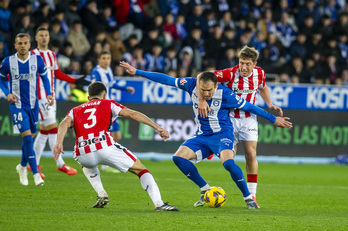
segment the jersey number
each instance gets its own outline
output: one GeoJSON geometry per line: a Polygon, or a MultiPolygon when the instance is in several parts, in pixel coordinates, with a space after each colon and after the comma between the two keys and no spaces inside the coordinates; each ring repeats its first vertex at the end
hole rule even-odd
{"type": "Polygon", "coordinates": [[[84,126],[86,128],[90,128],[94,126],[95,126],[96,122],[97,122],[96,117],[94,114],[95,114],[96,110],[95,108],[90,108],[92,109],[87,109],[83,112],[86,113],[90,113],[89,118],[88,116],[87,120],[92,120],[92,123],[91,124],[85,123],[84,126]]]}
{"type": "Polygon", "coordinates": [[[17,114],[13,114],[14,122],[17,123],[19,121],[23,121],[22,113],[20,111],[17,116],[17,114]]]}

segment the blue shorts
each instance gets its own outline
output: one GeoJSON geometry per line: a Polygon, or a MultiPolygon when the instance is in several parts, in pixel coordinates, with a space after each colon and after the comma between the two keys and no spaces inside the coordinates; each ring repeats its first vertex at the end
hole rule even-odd
{"type": "Polygon", "coordinates": [[[11,112],[14,129],[14,133],[21,133],[25,131],[30,130],[32,134],[36,133],[38,129],[38,119],[39,109],[38,107],[31,110],[27,110],[18,108],[17,109],[15,105],[10,105],[10,110],[11,112]]]}
{"type": "Polygon", "coordinates": [[[216,156],[220,157],[221,150],[222,151],[227,149],[234,150],[234,144],[233,146],[234,138],[233,134],[230,130],[225,132],[208,136],[198,135],[195,136],[185,141],[185,142],[181,145],[186,146],[195,152],[197,156],[197,162],[201,161],[209,156],[214,153],[216,156]]]}
{"type": "Polygon", "coordinates": [[[118,119],[115,119],[111,126],[110,127],[109,131],[111,132],[115,132],[120,131],[120,128],[118,123],[118,119]]]}

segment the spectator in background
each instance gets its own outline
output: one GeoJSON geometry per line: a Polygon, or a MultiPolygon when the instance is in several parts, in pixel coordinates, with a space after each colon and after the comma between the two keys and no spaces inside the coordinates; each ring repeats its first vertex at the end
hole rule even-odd
{"type": "Polygon", "coordinates": [[[318,28],[319,28],[319,30],[322,35],[324,41],[326,41],[329,37],[333,35],[333,27],[330,16],[326,15],[323,15],[321,19],[321,22],[318,28]]]}
{"type": "Polygon", "coordinates": [[[74,50],[74,55],[80,60],[82,60],[82,58],[85,54],[86,55],[90,48],[91,47],[86,35],[83,33],[82,28],[82,23],[79,21],[75,21],[72,26],[70,30],[66,40],[71,43],[74,50]]]}
{"type": "Polygon", "coordinates": [[[335,23],[338,19],[338,12],[340,11],[340,7],[336,0],[328,0],[324,1],[326,2],[324,6],[323,13],[329,15],[330,15],[331,18],[333,23],[335,23]]]}
{"type": "Polygon", "coordinates": [[[100,54],[103,50],[103,44],[100,42],[95,42],[92,46],[88,53],[86,54],[86,58],[87,56],[89,60],[90,59],[93,63],[97,63],[98,62],[98,58],[100,54]]]}
{"type": "Polygon", "coordinates": [[[159,0],[158,2],[160,10],[162,14],[163,15],[172,14],[174,18],[178,18],[177,17],[180,12],[180,8],[179,1],[177,0],[159,0]]]}
{"type": "Polygon", "coordinates": [[[134,0],[130,1],[120,0],[112,0],[113,6],[115,7],[115,11],[116,21],[121,24],[125,24],[128,22],[133,23],[136,27],[140,28],[144,28],[145,26],[148,22],[148,18],[145,11],[144,10],[144,4],[150,3],[153,0],[134,0]]]}
{"type": "Polygon", "coordinates": [[[169,36],[170,34],[171,40],[176,40],[180,38],[177,32],[174,20],[174,18],[173,14],[167,14],[164,21],[163,28],[164,32],[166,32],[169,36]]]}
{"type": "Polygon", "coordinates": [[[341,12],[338,17],[338,20],[335,25],[334,29],[334,33],[337,34],[341,32],[342,31],[348,31],[348,12],[341,12]]]}
{"type": "Polygon", "coordinates": [[[209,10],[205,11],[205,14],[206,16],[209,29],[209,33],[211,33],[211,29],[214,25],[218,24],[217,18],[216,17],[216,13],[212,10],[209,10]]]}
{"type": "Polygon", "coordinates": [[[224,47],[232,47],[236,46],[236,37],[235,30],[229,27],[225,27],[223,33],[221,42],[221,46],[224,47]]]}
{"type": "Polygon", "coordinates": [[[113,14],[112,7],[111,5],[107,4],[102,8],[102,15],[104,19],[103,20],[105,23],[106,21],[106,31],[110,31],[117,26],[117,23],[113,14]]]}
{"type": "Polygon", "coordinates": [[[186,19],[186,23],[188,31],[192,31],[194,29],[192,28],[198,27],[200,28],[202,32],[202,36],[207,39],[209,31],[207,30],[209,29],[206,17],[203,14],[203,9],[201,5],[195,5],[193,8],[193,13],[187,16],[186,19]]]}
{"type": "MultiPolygon", "coordinates": [[[[167,74],[169,70],[175,70],[175,73],[178,69],[178,68],[177,49],[173,46],[169,46],[166,50],[166,56],[164,62],[165,60],[165,71],[167,74]]],[[[135,66],[130,63],[133,67],[137,67],[135,66]]]]}
{"type": "Polygon", "coordinates": [[[81,72],[81,66],[79,61],[74,59],[72,60],[71,60],[68,73],[72,75],[79,75],[81,72]]]}
{"type": "MultiPolygon", "coordinates": [[[[178,75],[179,73],[179,78],[187,76],[191,76],[193,71],[193,66],[195,65],[192,65],[193,61],[193,50],[191,47],[187,46],[186,46],[184,47],[183,47],[179,54],[179,68],[178,75]]],[[[201,70],[200,68],[199,70],[201,70]]]]}
{"type": "Polygon", "coordinates": [[[276,31],[276,26],[273,20],[273,13],[271,8],[266,8],[264,12],[263,11],[263,16],[259,21],[258,19],[257,25],[257,29],[261,31],[262,31],[266,38],[268,37],[268,33],[275,33],[276,31]]]}
{"type": "Polygon", "coordinates": [[[323,48],[322,34],[320,33],[319,29],[315,29],[309,37],[307,37],[307,41],[306,48],[309,54],[313,53],[315,51],[321,51],[323,48]]]}
{"type": "Polygon", "coordinates": [[[107,37],[106,39],[106,43],[110,44],[110,49],[112,58],[112,62],[119,62],[126,51],[126,47],[123,42],[120,38],[120,33],[118,28],[116,26],[107,37]]]}
{"type": "MultiPolygon", "coordinates": [[[[137,67],[137,69],[144,70],[145,70],[146,62],[146,61],[143,55],[143,47],[139,45],[136,45],[132,51],[133,52],[126,52],[122,58],[122,60],[132,64],[132,66],[137,67]]],[[[122,69],[121,67],[120,70],[124,71],[123,67],[122,69]]],[[[118,66],[120,65],[115,65],[118,66]]]]}
{"type": "Polygon", "coordinates": [[[81,72],[82,75],[89,75],[93,69],[95,64],[93,62],[91,59],[87,59],[83,61],[81,72]]]}
{"type": "Polygon", "coordinates": [[[342,60],[342,65],[347,67],[348,63],[348,30],[343,30],[345,31],[340,31],[338,35],[338,47],[340,48],[342,60]]]}
{"type": "Polygon", "coordinates": [[[294,39],[296,32],[294,28],[289,24],[289,16],[287,12],[283,12],[281,15],[281,21],[277,23],[276,30],[277,28],[277,35],[279,40],[285,48],[289,48],[290,47],[292,42],[294,39]]]}
{"type": "Polygon", "coordinates": [[[50,38],[53,40],[51,41],[55,40],[59,42],[59,47],[62,47],[64,43],[65,39],[65,36],[61,30],[61,23],[56,19],[51,22],[50,31],[50,38]]]}
{"type": "MultiPolygon", "coordinates": [[[[26,14],[22,15],[20,20],[16,26],[14,32],[13,30],[12,36],[16,36],[19,33],[25,33],[29,35],[32,43],[35,34],[33,29],[31,26],[31,21],[30,14],[24,13],[26,14]]],[[[12,37],[10,43],[13,44],[15,40],[15,37],[12,37]]],[[[10,46],[10,50],[13,51],[14,51],[14,47],[12,46],[10,46]]],[[[14,52],[9,52],[12,53],[14,52]]]]}
{"type": "Polygon", "coordinates": [[[307,54],[306,41],[307,38],[304,32],[300,31],[296,36],[296,37],[295,41],[292,42],[290,48],[290,53],[292,57],[295,56],[299,56],[303,59],[305,58],[307,54]]]}
{"type": "Polygon", "coordinates": [[[33,17],[33,22],[34,22],[36,26],[42,26],[41,24],[44,22],[49,21],[51,21],[50,20],[52,16],[52,11],[50,10],[50,6],[45,2],[41,2],[39,7],[37,11],[34,12],[33,17]]]}
{"type": "Polygon", "coordinates": [[[332,54],[329,54],[326,59],[326,63],[324,63],[323,68],[322,70],[325,76],[325,80],[324,83],[327,84],[335,84],[336,79],[339,78],[341,73],[340,66],[338,63],[336,55],[332,54]]]}
{"type": "Polygon", "coordinates": [[[2,61],[5,57],[9,56],[10,52],[9,51],[8,46],[4,39],[4,37],[3,39],[0,35],[0,62],[2,62],[2,61]]]}
{"type": "Polygon", "coordinates": [[[151,49],[153,45],[158,43],[162,45],[160,46],[164,47],[165,43],[165,40],[163,36],[161,35],[160,34],[159,30],[156,26],[152,25],[148,30],[143,39],[141,42],[141,44],[143,47],[144,48],[144,52],[147,53],[151,52],[151,49]]]}
{"type": "Polygon", "coordinates": [[[162,48],[161,44],[157,43],[155,43],[152,47],[152,52],[150,53],[145,54],[145,58],[144,56],[146,62],[145,66],[145,70],[155,72],[164,72],[165,70],[165,65],[164,58],[162,54],[162,48]]]}
{"type": "Polygon", "coordinates": [[[186,27],[185,19],[183,15],[178,15],[178,16],[176,20],[176,25],[175,23],[177,33],[181,40],[183,40],[187,37],[188,33],[186,27]]]}
{"type": "Polygon", "coordinates": [[[316,66],[316,62],[315,62],[314,58],[310,57],[308,57],[304,59],[305,64],[305,68],[303,76],[304,76],[304,83],[313,83],[315,82],[315,78],[319,73],[320,67],[316,66]]]}
{"type": "Polygon", "coordinates": [[[71,27],[75,21],[81,21],[81,18],[78,12],[78,5],[79,1],[77,0],[70,0],[68,5],[68,9],[66,9],[64,17],[69,27],[71,27]]]}
{"type": "Polygon", "coordinates": [[[289,71],[288,72],[292,83],[305,83],[306,81],[304,74],[304,65],[302,60],[300,56],[293,56],[290,62],[287,66],[289,67],[289,71]]]}
{"type": "Polygon", "coordinates": [[[88,38],[92,38],[95,36],[98,31],[107,29],[106,28],[107,22],[105,18],[103,17],[102,13],[99,13],[96,0],[88,0],[85,6],[81,9],[80,13],[81,17],[81,22],[83,22],[83,24],[88,30],[88,38]]]}
{"type": "Polygon", "coordinates": [[[343,63],[343,60],[341,54],[341,50],[339,46],[336,38],[337,38],[336,36],[332,35],[332,36],[328,38],[326,43],[324,47],[324,53],[325,57],[332,55],[336,57],[336,61],[337,61],[339,65],[343,63]]]}
{"type": "Polygon", "coordinates": [[[65,35],[63,36],[67,36],[69,31],[69,27],[65,20],[64,19],[64,11],[58,9],[54,11],[54,15],[53,20],[57,20],[60,23],[61,27],[61,32],[65,35]]]}
{"type": "Polygon", "coordinates": [[[308,15],[312,16],[312,17],[314,21],[314,25],[317,26],[320,22],[321,15],[319,10],[314,0],[305,0],[304,6],[303,7],[299,7],[299,11],[296,17],[296,21],[298,26],[301,27],[303,26],[305,18],[308,15]]]}
{"type": "Polygon", "coordinates": [[[348,86],[348,70],[346,67],[342,72],[341,77],[342,81],[342,85],[344,86],[348,86]]]}
{"type": "Polygon", "coordinates": [[[204,46],[205,48],[204,49],[206,53],[206,59],[211,63],[215,63],[220,57],[223,52],[222,41],[222,28],[217,24],[212,27],[212,32],[207,40],[205,40],[204,46]]]}
{"type": "Polygon", "coordinates": [[[1,1],[0,10],[0,36],[6,40],[6,41],[10,41],[11,33],[14,27],[13,21],[12,18],[12,13],[9,8],[10,0],[3,0],[1,1]]]}
{"type": "Polygon", "coordinates": [[[304,21],[304,23],[302,27],[300,27],[300,31],[301,31],[305,34],[307,38],[311,38],[310,37],[314,31],[315,30],[314,21],[313,17],[310,15],[306,15],[304,21]]]}
{"type": "MultiPolygon", "coordinates": [[[[190,75],[192,69],[199,70],[203,69],[202,68],[203,58],[205,55],[204,45],[204,41],[202,38],[202,30],[197,26],[193,27],[190,36],[189,36],[184,40],[184,44],[182,50],[185,50],[185,47],[188,46],[191,48],[192,52],[189,52],[192,60],[193,67],[190,67],[188,71],[190,75]]],[[[183,60],[182,57],[178,57],[182,60],[183,60]]],[[[187,63],[188,59],[184,62],[187,63]]]]}
{"type": "Polygon", "coordinates": [[[227,68],[232,67],[238,64],[238,59],[236,55],[236,50],[232,47],[225,47],[225,51],[223,57],[221,57],[219,61],[216,63],[217,67],[213,70],[217,69],[221,70],[227,68]]]}
{"type": "Polygon", "coordinates": [[[125,44],[127,52],[132,53],[135,48],[139,43],[140,41],[139,42],[137,35],[135,34],[131,34],[133,35],[130,35],[128,39],[125,42],[125,44]]]}

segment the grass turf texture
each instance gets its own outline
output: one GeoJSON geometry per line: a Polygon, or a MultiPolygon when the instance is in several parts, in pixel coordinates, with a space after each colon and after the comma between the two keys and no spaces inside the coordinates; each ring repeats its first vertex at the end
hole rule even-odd
{"type": "MultiPolygon", "coordinates": [[[[152,162],[147,160],[141,160],[153,175],[161,191],[162,199],[180,208],[181,212],[156,212],[148,195],[142,188],[137,176],[130,174],[101,173],[104,186],[108,193],[110,202],[108,206],[102,209],[95,209],[91,207],[96,202],[96,194],[85,177],[79,165],[72,158],[64,158],[67,163],[78,170],[78,174],[74,176],[69,176],[57,171],[54,160],[49,158],[41,158],[41,164],[45,167],[41,170],[46,176],[45,185],[41,187],[34,186],[32,174],[28,174],[29,186],[20,185],[18,175],[14,167],[19,163],[20,157],[0,157],[0,172],[2,176],[0,183],[0,230],[158,230],[317,230],[348,230],[348,191],[347,174],[348,170],[346,166],[320,165],[269,164],[259,163],[259,180],[257,198],[262,210],[248,210],[239,191],[220,162],[206,161],[196,165],[203,176],[211,186],[221,186],[227,193],[227,203],[221,208],[211,208],[207,206],[196,208],[192,206],[199,197],[199,189],[179,171],[177,167],[170,161],[152,162]]],[[[245,163],[238,163],[244,172],[245,163]]]]}

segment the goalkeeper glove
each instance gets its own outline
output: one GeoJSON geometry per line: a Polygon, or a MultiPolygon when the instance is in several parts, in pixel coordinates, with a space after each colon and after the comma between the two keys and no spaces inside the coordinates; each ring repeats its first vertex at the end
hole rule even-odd
{"type": "Polygon", "coordinates": [[[84,76],[78,79],[76,79],[75,83],[78,85],[89,85],[91,82],[84,79],[88,76],[86,75],[84,75],[84,76]]]}

